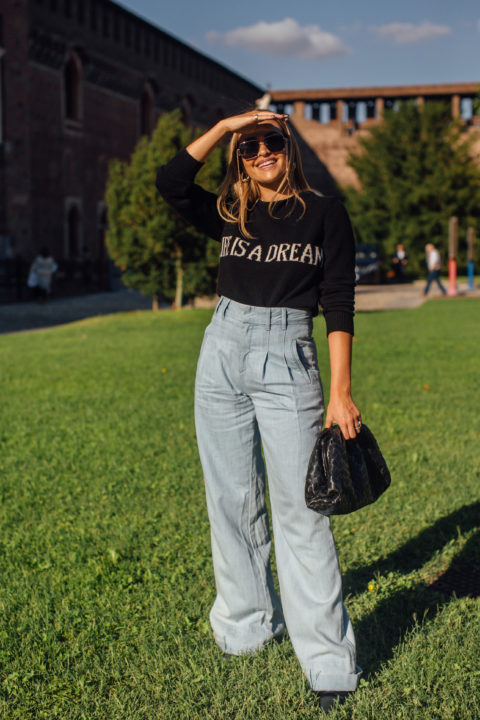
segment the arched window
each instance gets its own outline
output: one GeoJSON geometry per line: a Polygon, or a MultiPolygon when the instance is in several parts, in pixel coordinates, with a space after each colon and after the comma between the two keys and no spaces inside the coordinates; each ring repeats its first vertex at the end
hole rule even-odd
{"type": "Polygon", "coordinates": [[[151,83],[147,82],[145,86],[141,99],[140,106],[140,135],[149,135],[152,133],[154,125],[154,95],[151,83]]]}
{"type": "Polygon", "coordinates": [[[72,205],[68,211],[67,218],[67,258],[74,259],[79,255],[79,228],[80,220],[79,211],[77,205],[72,205]]]}
{"type": "Polygon", "coordinates": [[[65,66],[64,73],[64,86],[65,116],[67,119],[79,121],[81,118],[81,63],[76,53],[72,53],[65,66]]]}
{"type": "MultiPolygon", "coordinates": [[[[3,56],[5,52],[4,48],[0,46],[0,144],[4,142],[4,101],[3,78],[4,74],[3,61],[3,56]]],[[[2,19],[0,15],[0,24],[2,19]]]]}
{"type": "Polygon", "coordinates": [[[186,94],[182,99],[180,107],[182,118],[182,122],[188,127],[192,122],[192,116],[197,103],[194,97],[190,94],[186,94]]]}

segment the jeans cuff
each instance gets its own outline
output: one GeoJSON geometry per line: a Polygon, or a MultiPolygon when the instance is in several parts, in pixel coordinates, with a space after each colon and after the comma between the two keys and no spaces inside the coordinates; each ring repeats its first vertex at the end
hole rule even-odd
{"type": "Polygon", "coordinates": [[[305,671],[305,675],[313,691],[348,691],[352,692],[357,689],[362,670],[357,666],[355,673],[344,674],[340,673],[333,673],[313,672],[305,671]]]}
{"type": "Polygon", "coordinates": [[[233,655],[252,654],[260,650],[272,641],[273,639],[282,637],[285,631],[285,626],[281,624],[278,624],[274,633],[269,635],[259,642],[258,637],[228,639],[225,637],[221,637],[214,633],[215,640],[220,649],[225,653],[233,655]]]}

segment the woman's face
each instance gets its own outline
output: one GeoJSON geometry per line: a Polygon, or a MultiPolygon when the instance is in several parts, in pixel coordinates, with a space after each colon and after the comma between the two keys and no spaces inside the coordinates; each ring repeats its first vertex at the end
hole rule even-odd
{"type": "Polygon", "coordinates": [[[259,184],[262,198],[267,199],[275,192],[283,179],[287,170],[287,140],[283,144],[283,148],[277,151],[276,148],[283,143],[277,136],[284,137],[280,127],[270,122],[264,122],[257,125],[255,129],[242,135],[239,140],[239,145],[245,141],[258,141],[258,151],[255,156],[251,158],[240,155],[241,162],[246,173],[259,184]],[[272,149],[268,148],[268,139],[273,136],[272,149]]]}

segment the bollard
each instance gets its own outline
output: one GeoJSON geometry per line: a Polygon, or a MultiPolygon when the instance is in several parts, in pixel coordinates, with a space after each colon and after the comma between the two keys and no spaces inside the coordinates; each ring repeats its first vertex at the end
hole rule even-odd
{"type": "Polygon", "coordinates": [[[448,272],[449,279],[448,292],[448,296],[458,296],[457,283],[457,262],[458,238],[458,217],[452,216],[449,222],[449,249],[448,272]]]}
{"type": "Polygon", "coordinates": [[[474,287],[474,231],[473,227],[469,227],[467,231],[467,267],[468,289],[473,291],[474,287]]]}

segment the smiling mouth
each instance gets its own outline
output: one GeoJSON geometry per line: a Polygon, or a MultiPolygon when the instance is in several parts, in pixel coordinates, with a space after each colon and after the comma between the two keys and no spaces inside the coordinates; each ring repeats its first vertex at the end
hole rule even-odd
{"type": "Polygon", "coordinates": [[[275,165],[277,161],[276,159],[270,159],[262,162],[257,165],[257,169],[267,169],[275,165]]]}

